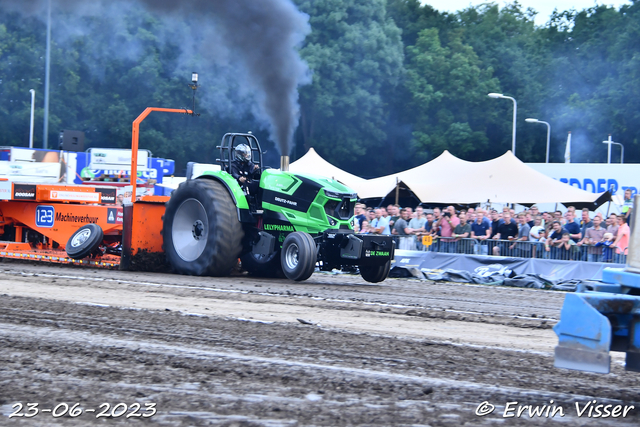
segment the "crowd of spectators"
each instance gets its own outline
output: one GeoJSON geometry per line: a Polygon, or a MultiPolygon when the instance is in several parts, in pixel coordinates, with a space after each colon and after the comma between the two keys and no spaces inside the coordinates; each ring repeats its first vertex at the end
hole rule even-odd
{"type": "Polygon", "coordinates": [[[397,205],[391,204],[386,207],[370,208],[361,203],[355,205],[356,219],[354,229],[362,234],[383,234],[397,236],[398,248],[409,250],[425,250],[452,253],[460,253],[587,261],[625,263],[628,251],[632,205],[631,190],[625,190],[625,202],[621,214],[612,213],[605,218],[601,213],[592,214],[586,207],[579,212],[580,219],[575,218],[578,213],[574,207],[569,206],[564,214],[560,211],[541,213],[535,205],[524,211],[516,214],[513,208],[504,207],[501,212],[494,209],[470,208],[457,211],[452,205],[442,210],[438,207],[425,211],[422,206],[401,208],[397,205]]]}

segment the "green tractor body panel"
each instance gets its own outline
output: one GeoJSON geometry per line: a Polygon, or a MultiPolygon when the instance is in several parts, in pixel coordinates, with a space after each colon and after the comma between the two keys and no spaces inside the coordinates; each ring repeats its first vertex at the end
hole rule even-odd
{"type": "Polygon", "coordinates": [[[316,236],[328,229],[352,229],[353,213],[353,208],[357,199],[354,191],[334,180],[318,176],[303,174],[297,174],[275,170],[265,170],[262,175],[260,183],[262,190],[262,207],[265,211],[264,229],[268,232],[270,227],[275,231],[302,231],[316,236]],[[289,223],[289,227],[281,227],[289,223]],[[266,214],[267,211],[274,214],[266,214]]]}

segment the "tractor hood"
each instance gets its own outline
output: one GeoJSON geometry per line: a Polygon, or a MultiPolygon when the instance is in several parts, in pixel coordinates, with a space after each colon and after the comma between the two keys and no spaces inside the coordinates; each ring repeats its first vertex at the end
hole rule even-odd
{"type": "Polygon", "coordinates": [[[267,191],[271,191],[304,198],[309,201],[314,199],[319,192],[323,190],[327,197],[341,199],[356,199],[357,195],[355,191],[335,180],[321,176],[312,174],[285,172],[272,169],[268,169],[263,172],[261,180],[261,186],[267,191]]]}
{"type": "Polygon", "coordinates": [[[306,174],[285,172],[307,180],[316,182],[320,187],[324,189],[325,193],[328,197],[342,198],[348,195],[350,199],[356,199],[357,197],[356,191],[344,185],[338,181],[333,179],[322,176],[311,174],[306,174]]]}

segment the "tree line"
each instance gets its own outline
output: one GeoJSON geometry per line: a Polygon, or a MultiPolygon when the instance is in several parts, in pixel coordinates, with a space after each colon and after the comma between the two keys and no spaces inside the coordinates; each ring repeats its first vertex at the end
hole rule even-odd
{"type": "MultiPolygon", "coordinates": [[[[299,9],[308,15],[311,29],[299,51],[311,71],[310,83],[299,88],[300,122],[296,131],[292,161],[312,147],[333,164],[368,178],[403,170],[439,156],[444,149],[465,160],[479,161],[495,158],[511,148],[513,102],[487,97],[488,92],[502,93],[517,100],[517,156],[524,162],[545,162],[547,126],[524,122],[530,117],[551,123],[551,162],[563,161],[567,133],[572,132],[572,162],[606,162],[606,146],[601,143],[611,133],[613,140],[625,145],[625,163],[640,161],[639,133],[640,43],[640,1],[617,8],[598,6],[583,10],[556,11],[544,26],[534,26],[535,12],[514,3],[502,8],[490,3],[451,13],[440,12],[415,0],[294,0],[299,9]]],[[[192,108],[192,92],[187,85],[194,60],[186,63],[177,33],[190,22],[169,24],[139,7],[131,7],[123,17],[88,16],[76,21],[83,29],[77,35],[60,25],[53,27],[49,130],[49,148],[57,148],[57,133],[63,129],[83,130],[89,147],[129,147],[132,121],[148,106],[192,108]]],[[[262,124],[254,120],[250,100],[240,83],[228,83],[214,70],[199,70],[202,83],[196,94],[197,117],[152,114],[141,126],[141,144],[156,156],[176,159],[179,173],[187,161],[214,162],[217,156],[215,147],[225,132],[254,131],[265,145],[267,161],[277,166],[277,153],[262,124]]],[[[34,88],[37,94],[35,147],[42,147],[43,99],[46,25],[39,19],[0,8],[0,145],[28,146],[31,103],[29,89],[34,88]]],[[[63,12],[53,15],[60,21],[71,17],[63,12]]],[[[614,146],[612,162],[621,160],[614,146]]],[[[239,23],[238,31],[250,30],[239,23]]]]}

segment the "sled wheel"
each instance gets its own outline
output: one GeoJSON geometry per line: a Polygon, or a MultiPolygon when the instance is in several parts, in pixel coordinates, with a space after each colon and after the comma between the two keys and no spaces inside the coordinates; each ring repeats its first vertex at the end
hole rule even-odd
{"type": "Polygon", "coordinates": [[[391,264],[390,260],[385,263],[381,265],[373,266],[359,266],[361,277],[368,282],[377,283],[385,280],[389,273],[391,264]]]}
{"type": "Polygon", "coordinates": [[[311,243],[311,237],[302,232],[293,232],[286,237],[281,250],[281,263],[282,269],[286,277],[292,280],[299,281],[308,279],[312,274],[314,270],[316,262],[316,245],[311,243]]]}
{"type": "Polygon", "coordinates": [[[69,239],[65,247],[66,252],[68,256],[74,259],[82,259],[92,254],[99,246],[103,240],[103,231],[99,225],[91,223],[79,228],[69,239]]]}
{"type": "Polygon", "coordinates": [[[251,275],[258,277],[274,278],[278,277],[282,277],[282,269],[280,259],[280,250],[277,250],[268,255],[260,255],[249,252],[241,256],[242,268],[248,272],[251,275]]]}
{"type": "Polygon", "coordinates": [[[228,275],[237,262],[242,247],[241,243],[244,233],[237,216],[235,205],[229,193],[223,185],[215,181],[207,179],[196,179],[183,182],[172,194],[167,204],[163,222],[163,247],[168,261],[175,271],[180,274],[222,276],[228,275]]]}

